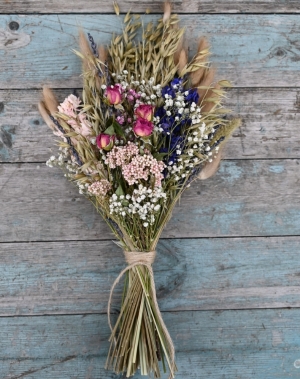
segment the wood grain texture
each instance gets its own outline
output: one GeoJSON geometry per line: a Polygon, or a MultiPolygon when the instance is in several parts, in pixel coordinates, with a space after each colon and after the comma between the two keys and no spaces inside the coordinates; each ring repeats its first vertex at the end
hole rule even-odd
{"type": "MultiPolygon", "coordinates": [[[[229,236],[260,236],[283,235],[298,235],[300,222],[298,183],[300,173],[298,160],[242,161],[224,161],[216,176],[206,181],[198,181],[186,191],[163,235],[170,238],[229,236]]],[[[98,239],[107,239],[111,235],[107,227],[86,198],[78,194],[77,189],[64,178],[60,170],[36,164],[0,165],[1,215],[6,222],[0,224],[0,238],[1,242],[18,241],[42,241],[98,239]]]]}
{"type": "MultiPolygon", "coordinates": [[[[178,311],[266,308],[300,307],[300,271],[297,263],[299,254],[298,250],[300,237],[271,237],[267,238],[243,238],[187,239],[161,240],[158,246],[158,252],[154,267],[157,293],[161,311],[178,311]]],[[[75,314],[106,313],[110,288],[114,280],[125,266],[125,262],[122,252],[112,241],[68,241],[64,242],[30,243],[0,243],[0,316],[59,314],[75,314]]],[[[114,296],[113,309],[119,309],[123,285],[119,285],[114,296]]]]}
{"type": "MultiPolygon", "coordinates": [[[[201,378],[216,379],[230,379],[234,378],[251,379],[257,378],[268,379],[275,379],[299,378],[299,363],[300,353],[298,328],[300,320],[300,310],[249,310],[245,311],[199,312],[188,312],[166,313],[163,316],[175,343],[179,373],[175,378],[182,379],[197,379],[201,378]]],[[[75,315],[73,316],[24,317],[0,318],[0,334],[1,338],[0,355],[0,376],[4,379],[17,379],[25,377],[32,379],[64,379],[68,378],[85,379],[112,379],[118,376],[103,369],[108,346],[108,329],[106,315],[75,315]]],[[[133,377],[143,379],[139,374],[133,377]]],[[[162,375],[163,379],[167,379],[168,375],[162,375]]]]}
{"type": "MultiPolygon", "coordinates": [[[[243,118],[243,123],[229,143],[219,173],[211,180],[196,183],[183,197],[163,235],[154,267],[159,304],[168,328],[175,342],[179,372],[176,379],[299,379],[300,361],[300,341],[299,337],[300,303],[299,245],[300,241],[299,165],[300,61],[299,22],[300,2],[295,0],[227,0],[179,0],[173,2],[175,11],[187,14],[180,16],[191,41],[187,44],[191,56],[199,35],[208,35],[214,53],[211,60],[219,67],[219,77],[229,78],[236,87],[228,93],[227,105],[243,118]]],[[[103,369],[108,347],[109,332],[105,313],[110,286],[125,264],[120,249],[108,239],[114,238],[92,206],[63,176],[59,170],[46,168],[43,162],[55,151],[53,136],[43,122],[37,111],[41,85],[46,83],[55,88],[61,101],[73,88],[80,87],[80,63],[70,50],[77,47],[78,25],[92,33],[97,42],[109,43],[112,31],[121,31],[120,20],[112,14],[112,2],[100,0],[76,1],[4,0],[0,4],[0,29],[0,242],[0,379],[113,379],[117,376],[103,369]]],[[[134,12],[144,12],[149,6],[155,14],[161,11],[163,1],[123,0],[119,4],[123,13],[132,8],[134,12]]],[[[121,290],[120,286],[114,295],[113,312],[118,313],[121,290]]],[[[158,15],[147,15],[146,20],[157,19],[158,15]]]]}
{"type": "MultiPolygon", "coordinates": [[[[247,89],[237,88],[230,91],[225,102],[227,106],[233,110],[233,114],[242,118],[242,126],[237,130],[229,141],[224,157],[228,159],[295,158],[300,158],[300,139],[298,131],[300,120],[300,89],[277,89],[251,88],[247,89]]],[[[35,90],[0,90],[0,162],[39,162],[46,161],[55,149],[54,144],[57,139],[46,126],[37,109],[37,104],[41,97],[41,91],[35,90]]],[[[69,90],[56,90],[55,92],[60,101],[73,91],[69,90]]]]}
{"type": "MultiPolygon", "coordinates": [[[[251,13],[280,13],[291,12],[299,13],[300,7],[298,0],[287,0],[283,1],[277,0],[254,0],[250,1],[240,0],[229,0],[225,2],[221,0],[180,0],[172,1],[173,11],[181,13],[251,13]]],[[[72,3],[66,1],[62,2],[58,0],[53,0],[50,2],[44,2],[41,0],[5,0],[0,3],[0,13],[70,13],[109,13],[114,12],[112,2],[101,0],[78,0],[72,3]]],[[[163,7],[163,0],[150,1],[142,0],[132,0],[128,1],[122,0],[118,2],[121,12],[125,13],[130,10],[133,12],[145,12],[148,8],[152,12],[161,12],[163,7]]]]}
{"type": "MultiPolygon", "coordinates": [[[[300,79],[298,74],[300,57],[299,52],[299,42],[298,15],[198,15],[192,14],[181,16],[182,25],[186,27],[186,34],[189,38],[187,45],[191,54],[195,51],[198,38],[202,35],[206,35],[211,42],[213,55],[211,60],[219,69],[219,77],[231,80],[235,86],[242,87],[295,87],[300,86],[300,79]]],[[[4,15],[0,17],[0,26],[5,30],[12,20],[19,23],[19,28],[15,33],[23,33],[30,37],[30,44],[18,49],[6,49],[5,43],[0,53],[1,64],[0,79],[2,89],[7,88],[40,88],[42,84],[49,83],[52,87],[63,88],[71,88],[80,86],[80,60],[72,53],[71,48],[77,48],[78,27],[82,26],[87,32],[91,32],[96,41],[100,41],[105,44],[110,42],[112,31],[117,33],[121,31],[122,24],[116,15],[27,15],[23,16],[4,15]]],[[[158,16],[152,15],[147,15],[145,21],[155,20],[158,16]]]]}

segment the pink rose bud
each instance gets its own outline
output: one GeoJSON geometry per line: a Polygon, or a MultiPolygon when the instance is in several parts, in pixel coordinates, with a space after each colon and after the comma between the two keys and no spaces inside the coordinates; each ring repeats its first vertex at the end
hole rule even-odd
{"type": "Polygon", "coordinates": [[[112,149],[114,143],[115,137],[115,135],[110,135],[102,133],[96,137],[96,142],[99,149],[102,149],[108,151],[112,149]]]}
{"type": "Polygon", "coordinates": [[[143,105],[140,105],[136,108],[135,113],[136,116],[144,119],[148,121],[151,121],[152,119],[154,107],[151,105],[141,104],[143,105]]]}
{"type": "Polygon", "coordinates": [[[117,85],[113,86],[107,87],[106,92],[107,93],[105,93],[109,103],[112,105],[116,105],[120,103],[122,99],[121,92],[118,86],[117,85]]]}
{"type": "Polygon", "coordinates": [[[136,122],[134,124],[133,130],[136,135],[141,137],[145,137],[150,136],[153,130],[154,126],[153,124],[145,119],[141,118],[138,118],[136,122]]]}

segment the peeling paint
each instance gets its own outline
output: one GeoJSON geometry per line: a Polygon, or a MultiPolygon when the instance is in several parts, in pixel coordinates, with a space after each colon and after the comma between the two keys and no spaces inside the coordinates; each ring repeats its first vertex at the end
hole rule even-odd
{"type": "Polygon", "coordinates": [[[4,29],[0,29],[0,50],[9,50],[18,49],[23,47],[29,44],[31,40],[30,36],[28,34],[21,32],[19,33],[15,31],[6,30],[4,29]]]}
{"type": "Polygon", "coordinates": [[[269,166],[269,171],[273,173],[280,174],[284,172],[284,166],[279,164],[275,165],[273,165],[269,166]]]}

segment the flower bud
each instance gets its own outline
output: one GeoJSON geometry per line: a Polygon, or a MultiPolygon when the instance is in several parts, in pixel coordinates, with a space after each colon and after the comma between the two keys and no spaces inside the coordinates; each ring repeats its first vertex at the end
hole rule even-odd
{"type": "Polygon", "coordinates": [[[142,118],[148,121],[151,121],[152,119],[154,107],[151,105],[142,104],[138,106],[135,111],[135,115],[139,118],[142,118]]]}
{"type": "Polygon", "coordinates": [[[121,92],[118,85],[117,87],[116,85],[114,86],[107,87],[105,94],[109,104],[114,105],[120,104],[122,99],[121,92]]]}
{"type": "Polygon", "coordinates": [[[116,135],[111,135],[102,133],[96,137],[96,141],[98,148],[107,151],[111,150],[114,144],[115,136],[116,135]]]}
{"type": "Polygon", "coordinates": [[[136,122],[134,124],[133,130],[135,134],[136,135],[142,137],[146,137],[150,136],[152,132],[154,127],[152,123],[142,118],[138,118],[136,122]]]}

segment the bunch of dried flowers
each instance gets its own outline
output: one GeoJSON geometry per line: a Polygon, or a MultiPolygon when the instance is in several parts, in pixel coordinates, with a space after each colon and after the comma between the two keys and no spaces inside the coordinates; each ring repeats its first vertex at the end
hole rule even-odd
{"type": "MultiPolygon", "coordinates": [[[[200,39],[197,52],[189,63],[183,43],[184,29],[180,28],[177,15],[171,15],[170,3],[166,2],[164,17],[155,24],[149,23],[142,31],[142,40],[135,42],[136,33],[141,26],[139,18],[126,14],[123,35],[114,37],[109,48],[97,47],[92,36],[88,33],[88,41],[80,31],[80,52],[75,52],[83,61],[83,86],[82,99],[71,94],[59,105],[53,94],[48,88],[44,88],[44,101],[39,104],[40,112],[57,137],[61,138],[58,157],[51,156],[46,165],[57,166],[64,170],[66,177],[77,185],[80,193],[92,201],[117,238],[119,246],[124,250],[128,264],[120,314],[111,334],[111,345],[106,368],[112,367],[116,373],[125,372],[127,377],[133,375],[139,367],[143,376],[153,372],[155,377],[160,377],[159,361],[162,361],[164,371],[169,367],[171,378],[176,370],[173,345],[160,314],[157,304],[151,264],[154,260],[156,245],[178,199],[196,178],[206,179],[216,172],[221,157],[220,150],[227,138],[238,125],[238,120],[229,120],[224,116],[228,112],[221,103],[225,87],[230,86],[227,81],[214,82],[214,71],[208,62],[209,47],[205,38],[200,39]]],[[[119,13],[117,4],[114,9],[119,13]]]]}

